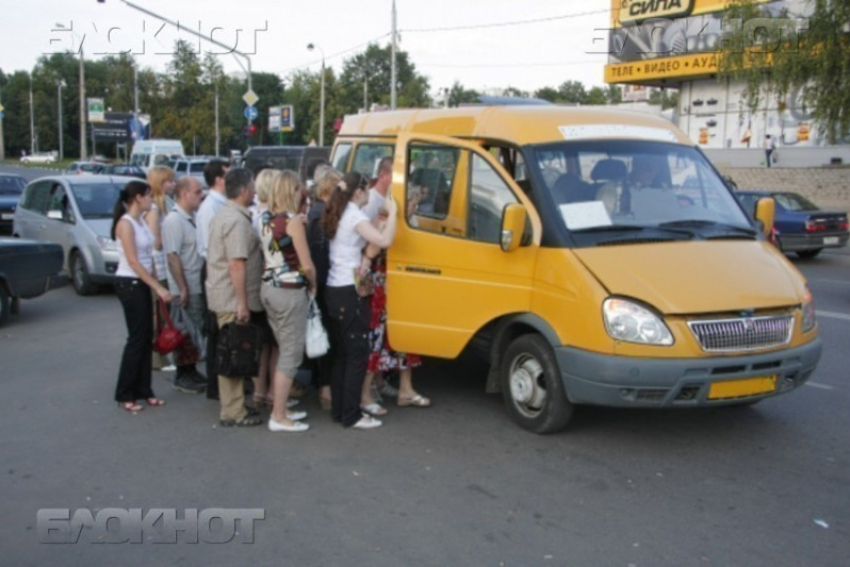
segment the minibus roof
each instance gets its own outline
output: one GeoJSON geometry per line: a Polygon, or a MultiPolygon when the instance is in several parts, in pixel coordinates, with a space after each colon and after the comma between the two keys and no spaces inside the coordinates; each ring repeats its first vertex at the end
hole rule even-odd
{"type": "Polygon", "coordinates": [[[449,109],[417,109],[377,112],[346,116],[339,134],[341,142],[347,137],[396,137],[400,132],[429,134],[472,139],[503,140],[518,145],[548,143],[569,140],[594,139],[644,139],[694,145],[684,133],[666,119],[638,112],[617,110],[565,107],[554,105],[528,105],[524,106],[474,106],[449,109]]]}

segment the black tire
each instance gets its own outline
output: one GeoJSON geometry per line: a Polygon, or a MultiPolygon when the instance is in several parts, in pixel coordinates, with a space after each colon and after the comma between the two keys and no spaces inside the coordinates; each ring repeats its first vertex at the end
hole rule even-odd
{"type": "Polygon", "coordinates": [[[74,288],[77,294],[81,296],[85,296],[92,295],[97,290],[97,286],[92,282],[86,265],[85,260],[79,252],[73,252],[70,259],[69,265],[69,269],[74,288]]]}
{"type": "Polygon", "coordinates": [[[2,283],[0,283],[0,326],[3,326],[7,320],[10,314],[10,298],[7,292],[2,283]]]}
{"type": "Polygon", "coordinates": [[[573,414],[574,406],[568,401],[554,353],[545,339],[537,334],[528,334],[519,337],[510,344],[502,360],[500,372],[504,402],[507,410],[513,420],[523,428],[539,434],[556,432],[565,429],[573,414]]]}
{"type": "Polygon", "coordinates": [[[818,249],[799,251],[796,252],[799,258],[804,259],[811,259],[816,257],[823,250],[822,249],[818,249]]]}

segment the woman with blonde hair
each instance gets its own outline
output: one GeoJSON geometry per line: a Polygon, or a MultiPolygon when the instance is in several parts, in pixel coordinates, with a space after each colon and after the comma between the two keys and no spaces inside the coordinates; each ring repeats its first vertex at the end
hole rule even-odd
{"type": "MultiPolygon", "coordinates": [[[[263,346],[260,353],[258,376],[254,380],[254,386],[253,401],[256,408],[262,405],[272,407],[274,398],[273,393],[273,388],[275,368],[279,351],[267,321],[263,326],[267,337],[267,342],[263,346]]],[[[258,236],[262,235],[262,221],[263,215],[268,209],[268,201],[272,187],[278,182],[282,172],[271,168],[264,168],[255,176],[255,204],[251,209],[253,226],[258,236]]],[[[263,315],[267,318],[267,313],[263,315]]]]}
{"type": "Polygon", "coordinates": [[[306,411],[288,412],[287,402],[296,372],[302,361],[305,348],[308,295],[316,290],[316,273],[311,257],[306,234],[305,220],[301,214],[306,193],[298,175],[291,171],[282,171],[269,191],[268,209],[262,216],[260,235],[265,264],[260,296],[279,347],[279,353],[274,380],[274,400],[273,411],[268,423],[269,430],[274,432],[283,431],[293,432],[306,431],[310,426],[300,421],[306,417],[306,411]]]}
{"type": "MultiPolygon", "coordinates": [[[[151,188],[152,204],[150,209],[145,213],[143,218],[154,238],[153,258],[154,266],[154,276],[160,284],[167,288],[167,268],[165,254],[163,253],[161,231],[162,224],[169,211],[167,205],[167,199],[173,194],[176,187],[173,169],[162,165],[149,168],[147,180],[151,188]]],[[[153,370],[175,370],[166,357],[154,352],[152,359],[153,370]]],[[[175,383],[174,388],[188,393],[198,393],[204,390],[202,386],[182,380],[180,384],[175,383]]]]}
{"type": "MultiPolygon", "coordinates": [[[[325,291],[330,264],[329,253],[329,242],[320,224],[323,211],[333,191],[343,178],[342,174],[329,166],[319,166],[316,171],[315,184],[312,189],[314,198],[308,214],[307,236],[312,259],[316,268],[317,281],[316,300],[325,329],[329,327],[329,322],[327,306],[325,299],[325,291]]],[[[333,360],[331,350],[323,356],[313,361],[312,368],[313,381],[318,389],[321,406],[325,410],[331,410],[331,383],[333,360]]]]}

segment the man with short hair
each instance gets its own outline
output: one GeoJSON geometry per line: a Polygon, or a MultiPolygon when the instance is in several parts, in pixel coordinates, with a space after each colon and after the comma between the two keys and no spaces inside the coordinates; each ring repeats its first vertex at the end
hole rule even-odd
{"type": "Polygon", "coordinates": [[[392,182],[393,157],[388,156],[381,159],[379,163],[377,179],[374,185],[369,191],[369,200],[362,210],[371,221],[378,217],[380,211],[384,208],[386,197],[392,182]]]}
{"type": "MultiPolygon", "coordinates": [[[[200,332],[203,327],[205,311],[203,302],[201,273],[203,266],[203,260],[197,251],[197,244],[195,214],[201,204],[203,193],[200,182],[192,176],[184,176],[178,180],[175,191],[176,200],[174,210],[167,215],[162,226],[162,241],[168,267],[167,273],[169,289],[188,320],[191,338],[201,352],[205,350],[205,342],[200,332]]],[[[200,393],[204,391],[207,378],[198,372],[194,364],[178,365],[173,388],[186,393],[200,393]]]]}
{"type": "MultiPolygon", "coordinates": [[[[260,291],[263,262],[261,243],[251,224],[251,215],[247,208],[253,201],[255,193],[253,174],[246,168],[236,168],[229,171],[225,178],[225,191],[228,201],[215,216],[210,224],[207,258],[207,273],[206,290],[209,309],[216,313],[219,328],[231,322],[246,323],[251,320],[251,312],[263,312],[260,300],[260,291]]],[[[224,427],[256,426],[264,422],[260,418],[249,415],[244,403],[243,378],[218,375],[220,403],[220,424],[224,427]]]]}
{"type": "MultiPolygon", "coordinates": [[[[225,176],[229,169],[229,164],[223,160],[213,159],[204,166],[204,178],[209,188],[209,194],[203,201],[197,214],[197,227],[196,231],[197,245],[197,252],[205,261],[207,253],[207,243],[211,220],[227,201],[225,194],[225,176]]],[[[215,358],[218,330],[215,314],[208,309],[206,313],[207,323],[204,327],[207,339],[206,358],[206,369],[209,380],[207,388],[207,399],[218,399],[218,386],[216,377],[215,358]]],[[[207,279],[206,262],[204,262],[201,278],[203,296],[206,305],[206,291],[204,285],[207,279]]]]}

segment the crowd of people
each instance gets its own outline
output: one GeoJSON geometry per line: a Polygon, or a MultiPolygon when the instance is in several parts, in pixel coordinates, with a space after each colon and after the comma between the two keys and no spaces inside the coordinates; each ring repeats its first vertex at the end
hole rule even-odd
{"type": "Polygon", "coordinates": [[[275,432],[308,431],[307,412],[298,409],[299,399],[308,389],[295,382],[296,374],[307,363],[322,409],[329,410],[332,420],[350,428],[371,429],[382,425],[380,418],[389,412],[382,404],[384,397],[395,398],[398,406],[427,407],[432,403],[413,388],[412,370],[422,363],[417,355],[392,350],[386,327],[386,251],[394,241],[399,210],[390,192],[392,159],[380,161],[374,181],[355,171],[344,175],[324,163],[316,168],[309,191],[296,172],[260,167],[256,171],[231,167],[223,160],[211,160],[203,171],[209,191],[205,198],[200,182],[189,175],[175,181],[173,171],[160,165],[149,170],[147,181],[130,181],[121,191],[115,206],[112,231],[120,255],[114,288],[124,310],[128,336],[120,365],[115,399],[128,413],[166,404],[152,390],[152,370],[168,370],[172,363],[151,349],[164,310],[179,318],[187,343],[174,358],[174,390],[219,400],[221,427],[248,427],[264,424],[262,410],[269,409],[268,430],[275,432]],[[231,323],[256,325],[262,338],[257,376],[250,377],[253,395],[246,401],[245,376],[225,376],[215,367],[219,331],[231,323]],[[330,338],[330,350],[323,356],[308,361],[304,355],[310,299],[314,299],[330,338]],[[205,357],[206,376],[197,370],[196,363],[205,357]],[[399,387],[392,386],[389,376],[398,374],[399,387]]]}

